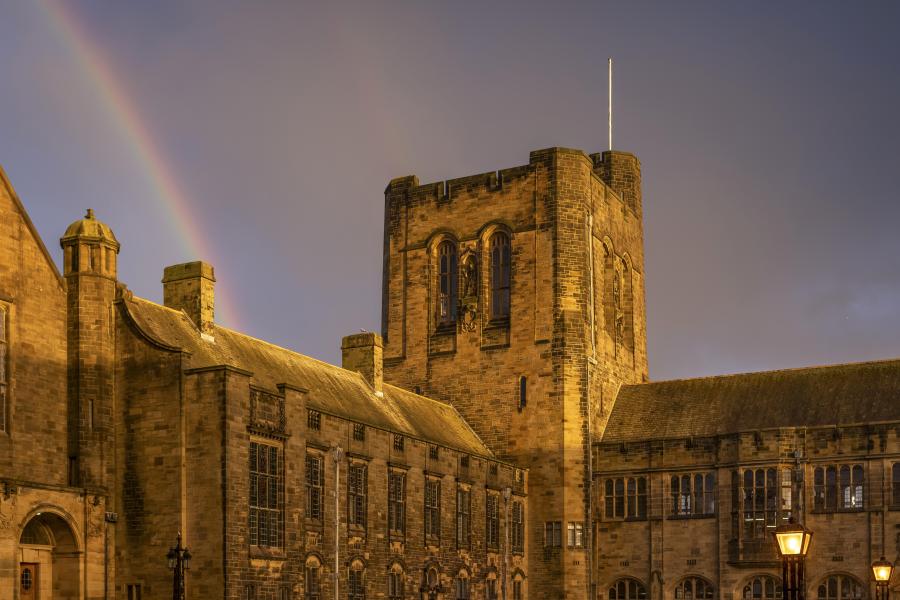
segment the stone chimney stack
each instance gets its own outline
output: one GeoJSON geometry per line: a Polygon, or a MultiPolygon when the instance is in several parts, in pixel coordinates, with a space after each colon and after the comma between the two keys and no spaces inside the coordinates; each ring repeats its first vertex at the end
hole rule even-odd
{"type": "Polygon", "coordinates": [[[377,394],[383,391],[383,345],[381,336],[371,332],[364,332],[343,337],[342,343],[342,367],[347,370],[359,372],[377,394]]]}
{"type": "Polygon", "coordinates": [[[196,261],[169,266],[164,269],[164,276],[162,280],[165,306],[176,310],[183,309],[202,333],[211,334],[213,329],[214,321],[214,286],[216,281],[213,268],[210,264],[200,261],[196,261]]]}

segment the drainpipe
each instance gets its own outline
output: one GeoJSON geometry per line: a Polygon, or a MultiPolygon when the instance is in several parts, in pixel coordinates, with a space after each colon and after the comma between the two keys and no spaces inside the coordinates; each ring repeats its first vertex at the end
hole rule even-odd
{"type": "Polygon", "coordinates": [[[343,456],[343,449],[339,446],[332,448],[332,454],[335,465],[335,534],[334,563],[334,596],[335,600],[340,600],[339,591],[339,554],[340,532],[340,506],[339,502],[340,494],[340,466],[343,456]]]}
{"type": "Polygon", "coordinates": [[[510,517],[509,513],[510,509],[509,503],[511,495],[511,488],[505,487],[502,493],[505,504],[505,532],[504,555],[504,564],[502,584],[502,599],[507,600],[507,584],[509,569],[509,556],[510,534],[510,517]]]}

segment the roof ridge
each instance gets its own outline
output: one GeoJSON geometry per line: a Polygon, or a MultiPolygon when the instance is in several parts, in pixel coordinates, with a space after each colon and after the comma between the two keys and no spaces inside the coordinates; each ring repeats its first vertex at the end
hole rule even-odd
{"type": "Polygon", "coordinates": [[[726,374],[710,375],[695,377],[687,377],[639,383],[626,384],[622,387],[638,387],[672,383],[711,380],[744,377],[755,375],[764,375],[782,373],[795,373],[833,369],[843,367],[860,367],[880,365],[885,365],[891,363],[900,363],[900,357],[867,361],[836,363],[825,365],[815,365],[758,371],[752,371],[726,374]]]}

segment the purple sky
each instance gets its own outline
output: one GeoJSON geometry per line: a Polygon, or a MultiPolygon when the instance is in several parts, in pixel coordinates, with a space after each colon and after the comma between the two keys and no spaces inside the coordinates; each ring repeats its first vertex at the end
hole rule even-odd
{"type": "Polygon", "coordinates": [[[650,375],[658,379],[900,356],[900,203],[895,179],[900,160],[900,4],[831,2],[487,3],[441,2],[112,2],[65,0],[106,61],[183,188],[210,256],[193,256],[194,243],[183,238],[129,139],[111,118],[104,90],[90,76],[47,13],[34,3],[4,0],[0,22],[0,161],[53,253],[65,226],[91,205],[121,241],[120,278],[138,294],[160,301],[163,266],[201,257],[211,262],[237,316],[233,324],[251,334],[332,362],[338,361],[341,334],[379,327],[383,190],[390,178],[415,173],[425,182],[525,164],[530,150],[561,144],[594,152],[606,148],[606,57],[615,59],[615,147],[636,153],[643,162],[650,375]]]}

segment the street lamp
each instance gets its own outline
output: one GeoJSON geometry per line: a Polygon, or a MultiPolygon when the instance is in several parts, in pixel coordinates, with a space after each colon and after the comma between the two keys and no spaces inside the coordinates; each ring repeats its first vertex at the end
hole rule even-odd
{"type": "Polygon", "coordinates": [[[170,549],[167,554],[168,568],[173,571],[173,600],[185,600],[185,571],[189,569],[190,561],[192,557],[188,548],[182,546],[182,534],[178,532],[176,546],[170,549]]]}
{"type": "Polygon", "coordinates": [[[804,572],[804,560],[808,552],[812,533],[800,524],[796,523],[792,516],[787,524],[779,526],[775,529],[774,535],[776,539],[778,551],[782,559],[783,572],[782,583],[782,594],[783,600],[804,600],[805,593],[804,572]]]}
{"type": "Polygon", "coordinates": [[[894,565],[886,560],[883,555],[878,561],[873,562],[871,566],[876,584],[876,600],[889,600],[889,584],[893,573],[894,565]]]}

